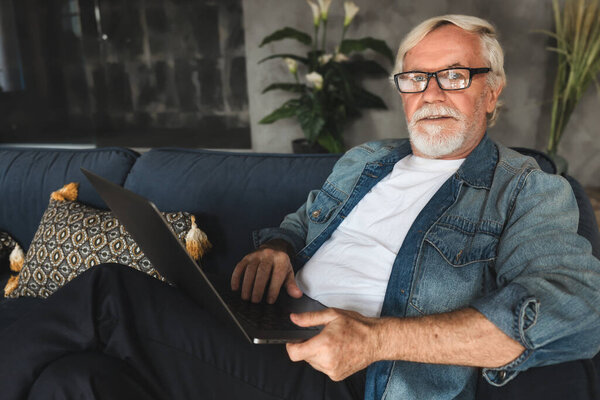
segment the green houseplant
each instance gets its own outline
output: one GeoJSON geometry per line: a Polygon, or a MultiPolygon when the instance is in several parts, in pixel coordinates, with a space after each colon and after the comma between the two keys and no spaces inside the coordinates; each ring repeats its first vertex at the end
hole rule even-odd
{"type": "Polygon", "coordinates": [[[566,172],[566,161],[557,154],[558,145],[572,112],[590,84],[594,81],[600,91],[600,87],[597,77],[600,72],[600,7],[599,0],[565,0],[562,10],[558,0],[553,0],[555,32],[542,31],[556,40],[556,47],[548,48],[558,54],[558,66],[554,86],[550,132],[547,149],[547,153],[555,160],[560,172],[566,172]]]}
{"type": "Polygon", "coordinates": [[[275,59],[283,59],[286,63],[294,81],[273,83],[264,89],[263,94],[272,90],[284,90],[297,95],[262,119],[260,124],[269,124],[284,118],[296,118],[310,145],[318,145],[330,152],[337,153],[344,151],[343,131],[347,120],[360,116],[360,109],[368,108],[385,109],[386,105],[380,97],[366,90],[358,82],[365,75],[387,75],[387,71],[376,61],[366,59],[356,54],[369,49],[381,54],[393,63],[394,57],[392,52],[385,42],[371,37],[356,39],[346,39],[345,35],[359,8],[351,1],[344,2],[345,16],[339,44],[331,52],[327,51],[327,30],[328,14],[332,0],[319,0],[318,3],[308,0],[313,13],[313,35],[287,26],[264,38],[260,47],[269,43],[285,39],[294,39],[308,48],[305,56],[287,53],[270,55],[259,62],[275,59]],[[300,69],[307,73],[300,74],[300,69]]]}

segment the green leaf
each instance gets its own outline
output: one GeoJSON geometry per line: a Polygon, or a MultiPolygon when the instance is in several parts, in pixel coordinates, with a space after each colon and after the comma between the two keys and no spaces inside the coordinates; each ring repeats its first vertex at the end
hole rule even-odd
{"type": "Polygon", "coordinates": [[[306,45],[311,45],[312,39],[310,35],[306,33],[290,27],[285,27],[264,38],[259,47],[262,47],[268,43],[285,39],[294,39],[306,45]]]}
{"type": "Polygon", "coordinates": [[[588,86],[600,72],[600,23],[600,4],[597,0],[591,1],[583,0],[563,1],[553,0],[554,24],[554,32],[544,32],[557,41],[555,46],[548,49],[557,53],[557,67],[553,93],[553,102],[551,116],[550,132],[547,149],[549,153],[554,153],[574,109],[588,86]]]}
{"type": "Polygon", "coordinates": [[[361,108],[382,109],[387,109],[387,107],[383,100],[378,96],[364,89],[359,87],[354,87],[354,93],[356,106],[361,108]]]}
{"type": "Polygon", "coordinates": [[[275,54],[264,58],[260,60],[257,64],[259,64],[265,61],[276,58],[291,58],[304,64],[308,64],[309,61],[308,58],[303,57],[292,54],[275,54]]]}
{"type": "Polygon", "coordinates": [[[388,76],[388,71],[378,63],[374,61],[370,60],[354,60],[352,61],[341,64],[348,70],[351,75],[365,74],[375,76],[388,76]]]}
{"type": "Polygon", "coordinates": [[[262,92],[263,94],[269,91],[274,90],[281,90],[293,92],[297,93],[301,93],[305,91],[307,88],[307,86],[303,84],[289,83],[274,83],[265,88],[262,92]]]}
{"type": "Polygon", "coordinates": [[[313,143],[320,135],[321,131],[325,124],[324,118],[318,115],[307,110],[298,112],[298,120],[305,135],[309,142],[313,143]]]}
{"type": "Polygon", "coordinates": [[[259,121],[260,124],[270,124],[278,120],[288,118],[294,117],[298,111],[298,108],[300,104],[298,99],[294,99],[289,100],[280,107],[259,121]]]}
{"type": "Polygon", "coordinates": [[[354,52],[360,52],[365,50],[370,49],[383,55],[393,64],[394,62],[394,56],[392,51],[387,45],[384,41],[370,37],[359,39],[346,39],[341,43],[340,48],[340,52],[347,54],[354,52]]]}
{"type": "Polygon", "coordinates": [[[325,80],[332,82],[332,85],[336,87],[339,91],[339,93],[345,104],[351,108],[351,109],[355,107],[354,103],[353,84],[353,80],[348,74],[347,70],[341,64],[337,63],[332,63],[332,67],[330,71],[328,71],[325,80]]]}
{"type": "Polygon", "coordinates": [[[320,136],[317,141],[320,145],[326,149],[331,153],[344,153],[344,147],[340,140],[335,138],[335,137],[328,133],[327,133],[320,136]]]}
{"type": "Polygon", "coordinates": [[[567,59],[570,55],[564,50],[560,48],[552,47],[546,47],[547,50],[561,54],[567,57],[567,59]]]}
{"type": "Polygon", "coordinates": [[[314,143],[320,135],[323,128],[326,122],[324,117],[322,114],[323,108],[318,95],[311,92],[311,95],[303,97],[303,100],[298,110],[297,117],[301,127],[305,135],[309,142],[314,143]]]}

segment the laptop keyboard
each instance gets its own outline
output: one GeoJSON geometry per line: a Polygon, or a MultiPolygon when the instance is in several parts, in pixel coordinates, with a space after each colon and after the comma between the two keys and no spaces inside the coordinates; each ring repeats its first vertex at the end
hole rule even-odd
{"type": "Polygon", "coordinates": [[[239,292],[235,292],[228,289],[218,290],[221,296],[238,318],[247,324],[255,328],[263,330],[318,330],[319,328],[315,327],[301,328],[294,324],[289,317],[289,313],[283,310],[276,305],[266,304],[257,304],[247,301],[242,300],[239,292]]]}

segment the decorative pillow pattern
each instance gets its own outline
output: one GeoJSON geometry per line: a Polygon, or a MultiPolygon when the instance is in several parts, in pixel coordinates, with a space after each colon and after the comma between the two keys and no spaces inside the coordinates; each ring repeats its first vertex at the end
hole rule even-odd
{"type": "MultiPolygon", "coordinates": [[[[62,286],[90,267],[104,263],[120,263],[132,267],[164,281],[163,277],[159,274],[118,220],[110,211],[102,211],[57,195],[60,191],[54,193],[25,257],[25,263],[20,272],[17,287],[5,296],[13,298],[21,296],[41,297],[46,298],[62,286]]],[[[176,235],[185,243],[186,237],[199,230],[195,225],[195,219],[191,214],[184,212],[162,213],[176,235]]],[[[192,254],[197,259],[210,244],[207,240],[204,246],[200,245],[201,249],[200,254],[192,254]]]]}

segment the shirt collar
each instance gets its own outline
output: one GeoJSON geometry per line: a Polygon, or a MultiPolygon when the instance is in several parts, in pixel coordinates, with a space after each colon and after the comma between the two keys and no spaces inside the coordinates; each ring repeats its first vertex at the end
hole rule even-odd
{"type": "Polygon", "coordinates": [[[477,187],[490,188],[493,180],[494,173],[498,160],[498,151],[494,142],[488,136],[486,132],[481,141],[476,147],[466,158],[464,162],[458,170],[456,174],[457,178],[462,180],[471,186],[477,187]]]}
{"type": "Polygon", "coordinates": [[[412,149],[410,145],[410,142],[407,138],[398,145],[387,147],[388,151],[384,155],[378,159],[378,163],[390,165],[392,166],[400,160],[412,153],[412,149]]]}

